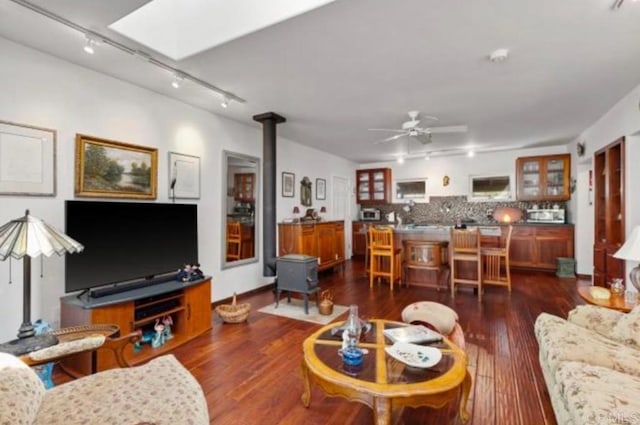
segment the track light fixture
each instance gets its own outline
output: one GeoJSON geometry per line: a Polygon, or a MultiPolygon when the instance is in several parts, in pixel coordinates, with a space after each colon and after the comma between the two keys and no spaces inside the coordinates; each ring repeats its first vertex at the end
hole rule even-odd
{"type": "Polygon", "coordinates": [[[54,13],[28,0],[11,0],[11,1],[44,17],[55,21],[80,33],[85,35],[87,41],[84,47],[85,52],[89,54],[94,54],[96,45],[101,44],[105,44],[122,52],[139,58],[144,61],[154,66],[174,74],[180,74],[183,80],[187,79],[191,82],[211,91],[215,92],[239,103],[245,103],[246,100],[234,94],[201,79],[196,76],[183,71],[176,68],[172,65],[164,62],[154,57],[147,53],[128,46],[103,34],[97,33],[68,19],[54,13]]]}
{"type": "Polygon", "coordinates": [[[171,83],[172,87],[173,87],[176,89],[180,88],[180,86],[182,82],[184,79],[184,77],[178,74],[174,74],[173,79],[171,83]]]}
{"type": "Polygon", "coordinates": [[[88,34],[84,37],[86,37],[86,41],[85,45],[82,49],[88,54],[94,55],[95,51],[94,47],[97,45],[97,40],[90,35],[88,34]]]}
{"type": "Polygon", "coordinates": [[[221,105],[223,108],[227,108],[229,105],[230,100],[227,96],[223,96],[223,101],[222,99],[221,105]]]}

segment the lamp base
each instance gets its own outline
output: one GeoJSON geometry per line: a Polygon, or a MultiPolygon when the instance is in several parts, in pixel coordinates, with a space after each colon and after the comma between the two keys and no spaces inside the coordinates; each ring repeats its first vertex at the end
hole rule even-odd
{"type": "Polygon", "coordinates": [[[20,338],[4,343],[0,344],[0,351],[18,356],[35,351],[58,344],[58,339],[56,336],[49,334],[42,334],[26,338],[20,338]]]}
{"type": "Polygon", "coordinates": [[[631,282],[638,292],[640,295],[640,265],[638,265],[631,270],[629,274],[629,279],[630,277],[631,282]]]}

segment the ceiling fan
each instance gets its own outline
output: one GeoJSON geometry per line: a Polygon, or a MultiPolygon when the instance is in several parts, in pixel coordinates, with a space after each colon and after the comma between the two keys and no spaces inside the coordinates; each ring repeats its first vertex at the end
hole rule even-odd
{"type": "MultiPolygon", "coordinates": [[[[419,111],[409,111],[408,113],[410,120],[403,123],[400,129],[395,129],[373,128],[368,130],[373,131],[385,131],[399,133],[374,143],[382,143],[394,141],[403,137],[412,137],[417,139],[423,144],[431,143],[431,134],[457,133],[466,132],[468,127],[465,125],[446,126],[432,127],[419,127],[420,120],[418,120],[419,111]]],[[[431,116],[425,116],[425,118],[436,121],[438,118],[431,116]]]]}

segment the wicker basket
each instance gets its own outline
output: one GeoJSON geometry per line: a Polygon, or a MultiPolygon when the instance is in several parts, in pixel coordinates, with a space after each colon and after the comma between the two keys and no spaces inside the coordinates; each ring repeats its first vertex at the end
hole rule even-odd
{"type": "Polygon", "coordinates": [[[249,315],[251,305],[248,303],[236,304],[236,294],[234,293],[232,301],[232,304],[224,304],[219,306],[215,309],[217,314],[222,318],[225,323],[238,323],[246,321],[249,315]]]}

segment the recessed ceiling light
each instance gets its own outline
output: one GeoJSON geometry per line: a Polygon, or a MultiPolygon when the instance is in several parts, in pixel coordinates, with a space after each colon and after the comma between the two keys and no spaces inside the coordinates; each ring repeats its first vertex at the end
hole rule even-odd
{"type": "Polygon", "coordinates": [[[509,54],[509,53],[508,49],[504,48],[499,48],[501,49],[497,49],[490,53],[489,58],[490,61],[494,63],[498,63],[503,62],[508,58],[509,54]]]}
{"type": "Polygon", "coordinates": [[[430,155],[431,154],[427,153],[424,158],[426,160],[430,160],[430,155]]]}
{"type": "Polygon", "coordinates": [[[404,156],[400,156],[399,158],[398,156],[397,163],[399,164],[403,164],[404,162],[404,156]]]}
{"type": "Polygon", "coordinates": [[[469,150],[467,153],[467,157],[474,157],[475,155],[475,151],[473,150],[469,150]]]}

